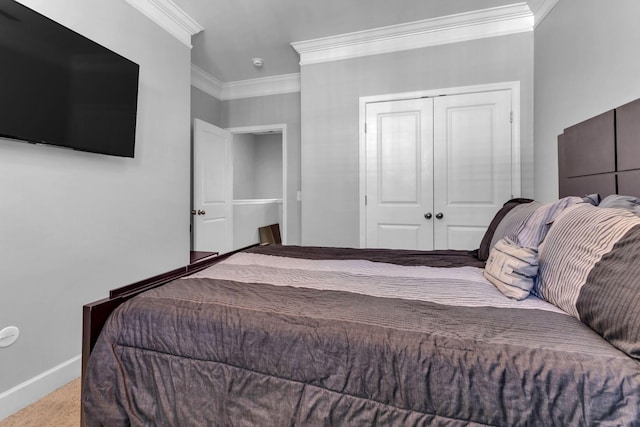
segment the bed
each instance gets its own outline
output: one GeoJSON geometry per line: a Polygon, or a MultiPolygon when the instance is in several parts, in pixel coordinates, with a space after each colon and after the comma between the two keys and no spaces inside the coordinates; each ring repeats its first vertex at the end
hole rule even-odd
{"type": "MultiPolygon", "coordinates": [[[[495,217],[477,251],[411,251],[262,245],[217,257],[112,292],[110,298],[84,306],[82,421],[86,426],[153,425],[261,425],[640,425],[640,266],[640,221],[637,194],[618,195],[621,183],[636,173],[616,160],[603,171],[577,169],[571,127],[559,139],[560,200],[545,204],[525,199],[509,200],[495,217]],[[528,243],[517,247],[517,266],[500,261],[514,241],[528,243]],[[519,256],[525,248],[531,257],[519,256]]],[[[626,123],[613,123],[612,153],[621,153],[619,133],[626,123]]],[[[609,115],[614,122],[626,116],[614,113],[609,115]]],[[[585,121],[584,128],[593,130],[593,122],[585,121]]]]}

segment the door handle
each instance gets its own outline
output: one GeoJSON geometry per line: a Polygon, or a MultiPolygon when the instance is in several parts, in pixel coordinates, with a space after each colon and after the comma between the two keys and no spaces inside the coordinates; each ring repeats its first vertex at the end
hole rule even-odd
{"type": "Polygon", "coordinates": [[[425,219],[430,220],[432,217],[432,213],[430,212],[426,213],[425,212],[424,217],[425,219]]]}
{"type": "Polygon", "coordinates": [[[435,215],[436,219],[443,219],[444,216],[442,212],[440,212],[435,215]]]}
{"type": "Polygon", "coordinates": [[[195,209],[191,211],[192,216],[193,215],[205,215],[206,213],[207,212],[201,209],[200,209],[196,211],[195,209]]]}

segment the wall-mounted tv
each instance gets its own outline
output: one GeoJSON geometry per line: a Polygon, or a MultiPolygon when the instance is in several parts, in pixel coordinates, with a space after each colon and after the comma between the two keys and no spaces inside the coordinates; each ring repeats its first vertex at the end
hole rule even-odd
{"type": "Polygon", "coordinates": [[[134,157],[139,68],[137,64],[38,13],[13,0],[0,0],[0,137],[35,143],[49,144],[78,150],[124,157],[134,157]]]}

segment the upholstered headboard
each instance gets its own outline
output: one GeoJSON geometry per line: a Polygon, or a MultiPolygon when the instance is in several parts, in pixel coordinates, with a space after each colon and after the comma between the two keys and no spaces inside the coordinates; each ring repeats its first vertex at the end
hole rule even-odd
{"type": "Polygon", "coordinates": [[[572,195],[581,196],[598,192],[603,198],[611,194],[620,194],[640,197],[640,99],[634,101],[567,128],[558,138],[559,196],[563,197],[572,195]]]}

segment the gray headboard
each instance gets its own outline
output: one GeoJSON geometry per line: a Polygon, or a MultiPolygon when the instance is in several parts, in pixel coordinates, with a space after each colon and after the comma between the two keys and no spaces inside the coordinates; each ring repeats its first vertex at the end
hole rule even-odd
{"type": "Polygon", "coordinates": [[[558,137],[559,197],[572,195],[581,196],[598,192],[603,198],[611,194],[620,194],[640,197],[640,99],[639,99],[567,128],[558,137]]]}

